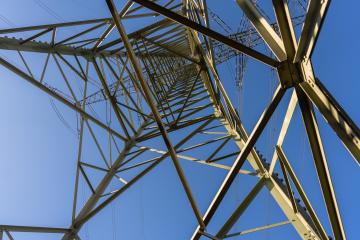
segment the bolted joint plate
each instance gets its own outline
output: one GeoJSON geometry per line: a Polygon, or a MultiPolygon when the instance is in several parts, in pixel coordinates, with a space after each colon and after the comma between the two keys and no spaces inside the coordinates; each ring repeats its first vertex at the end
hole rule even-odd
{"type": "Polygon", "coordinates": [[[283,88],[289,88],[294,86],[302,81],[301,75],[299,69],[298,64],[286,60],[281,62],[280,62],[277,68],[278,74],[280,81],[281,84],[283,88]]]}
{"type": "Polygon", "coordinates": [[[313,85],[315,82],[315,77],[311,61],[310,59],[304,59],[304,60],[298,63],[298,68],[299,70],[300,68],[303,80],[303,81],[308,82],[308,83],[313,85]]]}
{"type": "Polygon", "coordinates": [[[290,62],[292,61],[287,60],[280,62],[277,68],[280,81],[281,84],[283,88],[290,88],[295,86],[305,81],[310,83],[310,84],[314,82],[314,75],[311,63],[312,62],[308,59],[297,63],[290,62]]]}

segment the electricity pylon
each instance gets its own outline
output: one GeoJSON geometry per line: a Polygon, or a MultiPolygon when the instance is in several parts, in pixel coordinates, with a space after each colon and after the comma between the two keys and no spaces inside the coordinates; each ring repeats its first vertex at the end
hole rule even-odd
{"type": "Polygon", "coordinates": [[[288,219],[285,223],[279,223],[247,231],[251,232],[290,223],[302,239],[328,239],[331,234],[337,239],[346,239],[314,111],[315,106],[352,155],[356,162],[360,164],[360,132],[356,125],[314,74],[311,58],[330,1],[310,0],[299,40],[295,37],[293,23],[286,0],[273,0],[277,22],[276,29],[263,16],[252,0],[237,0],[238,4],[262,39],[273,53],[274,58],[245,45],[239,38],[231,38],[210,29],[206,0],[192,0],[172,1],[162,4],[146,0],[130,0],[119,12],[112,0],[106,0],[111,17],[100,19],[0,30],[0,34],[12,34],[35,33],[27,38],[0,37],[0,48],[18,52],[22,68],[0,56],[1,65],[78,113],[79,117],[77,166],[71,225],[67,228],[0,225],[1,234],[5,234],[12,238],[11,232],[63,233],[63,239],[79,239],[78,233],[85,224],[151,171],[156,171],[156,167],[166,159],[172,162],[198,225],[190,238],[194,240],[203,236],[212,239],[221,239],[242,234],[229,232],[257,195],[263,189],[267,189],[288,219]],[[271,101],[251,131],[247,133],[225,89],[216,69],[216,63],[221,61],[214,53],[215,44],[234,52],[244,54],[278,71],[279,84],[271,101]],[[292,167],[282,146],[296,104],[299,103],[332,231],[326,232],[292,167]],[[187,161],[227,171],[226,176],[210,204],[205,214],[202,214],[180,162],[187,161]],[[253,176],[258,181],[217,232],[209,232],[207,228],[238,174],[253,176]],[[292,93],[272,158],[269,165],[254,146],[287,91],[292,93]],[[82,148],[85,129],[102,157],[97,164],[82,158],[82,148]],[[122,20],[148,16],[163,16],[159,20],[131,33],[127,32],[122,20]],[[46,53],[46,58],[40,76],[36,77],[22,52],[46,53]],[[78,204],[79,179],[83,179],[91,193],[89,198],[82,204],[78,204]],[[111,153],[117,153],[114,158],[106,154],[97,135],[98,130],[107,133],[111,153]],[[62,84],[44,80],[47,70],[51,64],[57,68],[62,84]],[[86,172],[87,167],[104,174],[100,182],[94,185],[86,172]],[[196,157],[200,149],[214,143],[218,144],[206,158],[196,157]],[[62,30],[80,26],[85,28],[68,37],[62,36],[62,30]],[[148,143],[161,138],[167,149],[159,149],[148,143]],[[130,179],[123,179],[120,174],[135,169],[139,171],[130,179]],[[231,153],[225,153],[225,146],[232,142],[237,149],[231,153]],[[252,171],[242,169],[246,161],[252,166],[252,171]],[[142,159],[149,151],[157,156],[147,159],[142,159]],[[281,172],[277,175],[274,171],[276,164],[280,165],[281,172]],[[231,166],[223,163],[223,159],[232,159],[231,166]],[[114,180],[119,187],[111,192],[109,187],[114,185],[114,180]],[[79,92],[74,89],[74,83],[81,85],[79,92]],[[100,114],[94,110],[94,103],[100,104],[97,109],[100,114]],[[43,42],[37,40],[46,37],[50,40],[43,42]],[[116,34],[115,38],[109,39],[111,34],[116,34]],[[203,134],[208,137],[204,142],[203,134]],[[145,13],[138,12],[147,9],[145,13]]]}

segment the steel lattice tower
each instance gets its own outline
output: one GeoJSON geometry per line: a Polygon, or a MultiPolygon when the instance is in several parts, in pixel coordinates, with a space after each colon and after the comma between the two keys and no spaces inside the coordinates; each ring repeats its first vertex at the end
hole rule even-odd
{"type": "Polygon", "coordinates": [[[159,1],[139,0],[128,1],[119,12],[112,0],[106,0],[111,17],[107,18],[0,30],[0,49],[19,52],[21,68],[0,56],[1,65],[77,113],[79,117],[78,148],[76,177],[71,225],[67,228],[1,225],[0,232],[12,238],[11,232],[63,233],[63,240],[79,239],[79,232],[85,224],[145,176],[165,160],[172,162],[198,225],[190,238],[194,240],[199,238],[220,239],[243,234],[229,232],[262,189],[267,189],[289,221],[251,230],[249,232],[275,227],[284,224],[291,224],[302,239],[330,239],[330,235],[337,239],[346,239],[314,110],[315,106],[359,165],[360,161],[360,130],[326,88],[314,75],[311,58],[330,1],[310,0],[304,20],[296,24],[296,17],[290,15],[287,0],[272,0],[277,22],[269,24],[252,0],[236,0],[239,6],[254,27],[246,32],[226,36],[210,28],[206,0],[159,1]],[[279,84],[272,99],[251,131],[246,131],[216,69],[216,65],[238,54],[243,54],[276,70],[279,78],[279,84]],[[294,171],[282,145],[296,105],[300,108],[323,196],[332,232],[326,232],[294,171]],[[202,214],[180,161],[188,161],[204,166],[222,169],[227,173],[206,212],[202,214]],[[256,184],[222,225],[218,226],[218,232],[210,232],[207,228],[239,173],[258,179],[256,184]],[[267,162],[255,145],[283,97],[288,91],[292,92],[271,161],[267,162]],[[85,140],[85,129],[101,155],[103,167],[82,158],[82,145],[85,140]],[[47,55],[39,79],[34,75],[22,52],[42,53],[47,55]],[[147,16],[160,16],[157,21],[131,33],[127,32],[122,22],[126,19],[138,18],[147,16]],[[64,88],[62,89],[43,79],[50,64],[57,69],[64,88]],[[110,158],[105,154],[97,134],[99,129],[109,135],[109,143],[117,155],[110,158]],[[91,192],[90,196],[81,206],[77,204],[79,182],[81,178],[91,192]],[[86,172],[87,168],[102,172],[103,178],[95,186],[86,172]],[[108,107],[106,115],[111,112],[111,121],[95,113],[94,104],[99,104],[100,108],[108,107]],[[216,143],[206,158],[196,156],[200,148],[216,143]],[[270,56],[255,50],[255,46],[263,41],[272,52],[270,56]],[[71,28],[78,32],[60,41],[57,37],[63,30],[71,28]],[[165,143],[166,149],[158,149],[146,144],[159,139],[165,143]],[[5,34],[21,34],[30,32],[35,34],[26,38],[7,38],[5,34]],[[131,179],[122,179],[121,174],[132,169],[139,169],[131,179]],[[301,38],[296,40],[293,25],[302,23],[301,38]],[[114,179],[124,184],[116,190],[108,191],[114,179]],[[224,151],[227,144],[233,144],[236,150],[230,153],[224,151]],[[153,158],[143,159],[144,153],[153,153],[153,158]],[[107,41],[109,34],[116,34],[116,40],[107,41]],[[247,162],[252,168],[251,172],[242,167],[247,162]],[[81,85],[81,91],[75,90],[74,81],[81,85]],[[281,172],[274,173],[275,165],[280,165],[281,172]],[[46,36],[49,40],[41,43],[38,38],[46,36]],[[224,159],[232,159],[231,164],[223,163],[224,159]]]}

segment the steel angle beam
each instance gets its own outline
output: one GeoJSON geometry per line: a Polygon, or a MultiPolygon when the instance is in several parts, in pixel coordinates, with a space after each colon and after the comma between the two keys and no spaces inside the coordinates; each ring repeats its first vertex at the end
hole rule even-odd
{"type": "Polygon", "coordinates": [[[310,0],[309,3],[307,13],[304,24],[302,30],[299,42],[299,46],[294,59],[294,62],[297,62],[303,59],[309,59],[313,51],[323,23],[328,9],[331,1],[329,0],[310,0]]]}
{"type": "Polygon", "coordinates": [[[257,8],[251,0],[237,0],[238,4],[253,25],[269,47],[278,59],[280,61],[284,61],[287,57],[285,51],[284,45],[282,40],[271,26],[257,8]]]}

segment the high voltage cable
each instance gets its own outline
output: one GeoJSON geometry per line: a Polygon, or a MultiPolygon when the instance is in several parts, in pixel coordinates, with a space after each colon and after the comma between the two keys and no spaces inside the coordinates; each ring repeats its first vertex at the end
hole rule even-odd
{"type": "Polygon", "coordinates": [[[64,21],[67,21],[63,18],[53,10],[49,7],[43,2],[40,0],[33,0],[36,4],[48,13],[54,17],[58,20],[66,22],[64,21]]]}

